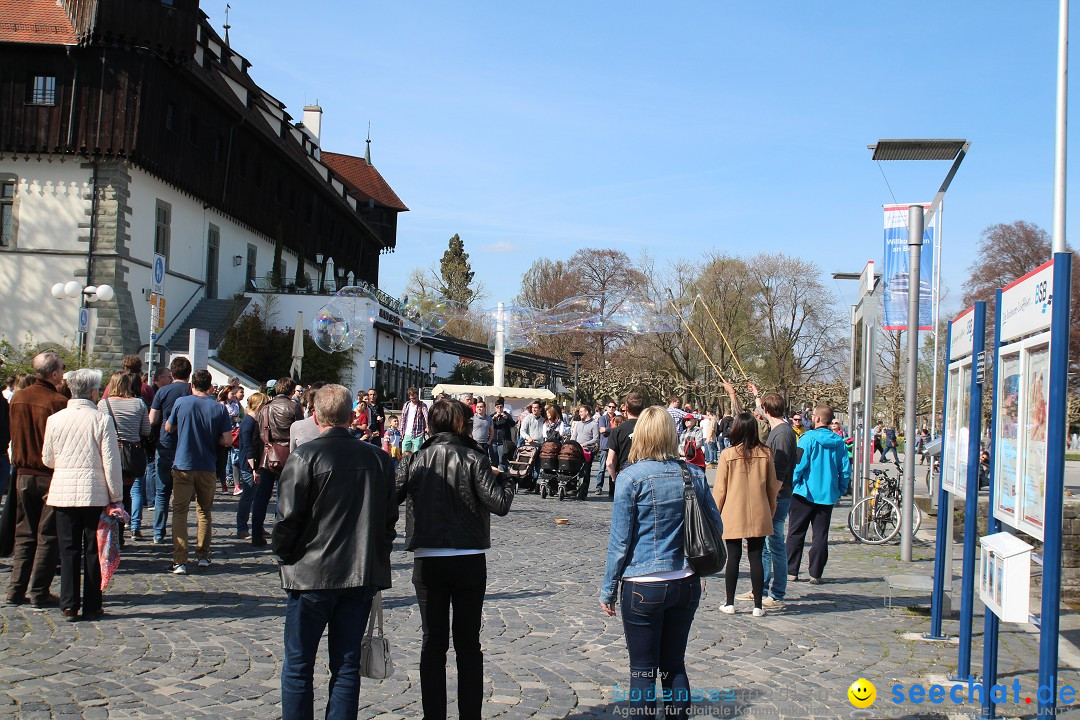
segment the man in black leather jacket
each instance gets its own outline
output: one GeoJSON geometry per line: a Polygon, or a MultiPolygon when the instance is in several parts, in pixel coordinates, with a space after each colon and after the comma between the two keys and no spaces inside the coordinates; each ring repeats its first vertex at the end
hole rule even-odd
{"type": "Polygon", "coordinates": [[[316,395],[314,414],[322,435],[298,447],[287,460],[280,477],[276,524],[272,532],[273,552],[279,557],[282,585],[288,594],[285,624],[285,657],[281,676],[283,720],[313,716],[313,665],[323,630],[328,627],[329,666],[332,674],[326,717],[355,717],[358,709],[360,649],[376,591],[391,587],[390,557],[398,514],[391,458],[381,450],[350,436],[351,404],[350,391],[341,385],[326,385],[316,395]]]}
{"type": "MultiPolygon", "coordinates": [[[[284,377],[276,381],[274,387],[276,394],[272,400],[261,409],[257,420],[260,439],[264,446],[271,442],[288,446],[290,437],[290,430],[293,423],[304,419],[302,406],[292,397],[296,384],[290,377],[284,377]]],[[[264,523],[266,513],[279,474],[265,467],[259,467],[257,477],[256,493],[253,502],[251,514],[251,543],[255,546],[264,546],[268,545],[264,523]]]]}

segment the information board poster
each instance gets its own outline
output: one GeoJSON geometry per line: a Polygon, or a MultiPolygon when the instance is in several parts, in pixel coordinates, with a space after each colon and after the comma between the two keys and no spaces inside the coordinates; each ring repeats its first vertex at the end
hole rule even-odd
{"type": "Polygon", "coordinates": [[[995,470],[994,474],[995,490],[995,516],[1011,525],[1015,522],[1016,500],[1019,470],[1020,425],[1019,414],[1020,356],[1017,352],[1002,355],[1000,360],[999,383],[996,393],[996,412],[998,417],[995,450],[995,470]]]}
{"type": "Polygon", "coordinates": [[[954,481],[955,490],[954,494],[959,498],[965,498],[968,467],[969,437],[969,413],[971,401],[971,379],[972,365],[968,363],[959,369],[957,393],[958,399],[956,425],[958,429],[955,445],[955,458],[956,473],[954,481]]]}
{"type": "Polygon", "coordinates": [[[956,410],[959,404],[959,384],[960,370],[958,365],[950,366],[947,378],[947,389],[948,405],[945,409],[945,450],[941,470],[941,482],[946,492],[955,493],[956,447],[958,420],[956,410]]]}
{"type": "Polygon", "coordinates": [[[1042,537],[1045,499],[1045,488],[1047,460],[1047,405],[1049,393],[1049,346],[1045,344],[1028,349],[1025,376],[1025,396],[1027,400],[1025,411],[1026,452],[1020,497],[1020,509],[1021,529],[1031,532],[1025,525],[1031,525],[1037,537],[1042,537]]]}

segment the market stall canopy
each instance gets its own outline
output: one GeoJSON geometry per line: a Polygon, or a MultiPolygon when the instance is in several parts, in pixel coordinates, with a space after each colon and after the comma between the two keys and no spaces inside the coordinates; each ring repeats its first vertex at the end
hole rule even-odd
{"type": "Polygon", "coordinates": [[[441,393],[453,396],[469,393],[486,399],[498,397],[503,397],[508,399],[543,400],[554,400],[556,396],[549,390],[541,388],[502,387],[490,386],[460,385],[450,384],[438,384],[432,390],[433,397],[438,397],[441,393]]]}

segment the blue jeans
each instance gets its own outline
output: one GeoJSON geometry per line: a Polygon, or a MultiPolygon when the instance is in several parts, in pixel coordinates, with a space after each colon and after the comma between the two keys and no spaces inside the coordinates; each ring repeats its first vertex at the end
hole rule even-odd
{"type": "Polygon", "coordinates": [[[711,441],[704,444],[704,448],[705,462],[708,464],[716,464],[718,459],[718,449],[716,441],[711,441]]]}
{"type": "Polygon", "coordinates": [[[762,555],[762,560],[764,568],[764,583],[763,594],[782,601],[786,596],[787,575],[786,525],[791,501],[790,497],[777,497],[776,511],[773,516],[773,534],[767,537],[762,555]]]}
{"type": "Polygon", "coordinates": [[[690,687],[685,665],[685,653],[688,637],[701,594],[701,579],[697,575],[679,580],[647,583],[623,582],[621,601],[624,631],[629,654],[631,675],[630,688],[622,693],[616,687],[615,700],[628,699],[630,714],[636,717],[654,717],[656,713],[656,675],[659,668],[667,718],[686,718],[690,707],[690,687]]]}
{"type": "Polygon", "coordinates": [[[596,475],[596,490],[599,491],[603,489],[606,472],[607,448],[598,451],[598,469],[596,475]]]}
{"type": "MultiPolygon", "coordinates": [[[[133,532],[141,529],[142,517],[146,497],[145,490],[145,477],[136,477],[130,489],[131,508],[130,513],[130,525],[133,532]]],[[[148,463],[148,470],[152,465],[152,463],[148,463]]]]}
{"type": "Polygon", "coordinates": [[[173,486],[172,469],[174,458],[171,452],[163,452],[159,446],[156,459],[157,483],[155,498],[154,541],[164,541],[166,534],[169,508],[171,503],[172,490],[173,486]]]}
{"type": "Polygon", "coordinates": [[[249,531],[249,521],[256,492],[254,472],[246,462],[240,466],[241,487],[242,491],[238,501],[236,526],[238,535],[246,535],[249,531]]]}
{"type": "Polygon", "coordinates": [[[358,713],[361,645],[375,593],[373,586],[330,590],[288,591],[284,631],[284,659],[281,676],[283,720],[314,720],[313,676],[316,656],[323,631],[328,628],[329,667],[331,674],[328,699],[325,716],[327,720],[355,720],[358,713]]]}
{"type": "Polygon", "coordinates": [[[506,449],[506,444],[502,442],[495,442],[490,445],[489,450],[489,459],[492,465],[497,467],[505,473],[508,469],[508,463],[506,449]]]}
{"type": "Polygon", "coordinates": [[[253,540],[260,540],[265,538],[266,534],[264,524],[270,500],[273,494],[274,488],[279,475],[266,469],[258,469],[259,481],[256,486],[251,515],[251,536],[253,540]]]}

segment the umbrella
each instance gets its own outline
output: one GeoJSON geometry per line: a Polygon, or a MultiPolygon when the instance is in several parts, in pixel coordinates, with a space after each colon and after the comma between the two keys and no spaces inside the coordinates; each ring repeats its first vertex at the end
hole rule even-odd
{"type": "Polygon", "coordinates": [[[348,285],[350,286],[354,286],[355,284],[355,277],[353,271],[349,271],[347,278],[348,285]]]}
{"type": "Polygon", "coordinates": [[[296,324],[294,330],[294,335],[292,353],[292,362],[290,368],[290,374],[295,380],[299,381],[302,373],[302,363],[304,355],[303,334],[303,313],[298,311],[296,324]]]}
{"type": "Polygon", "coordinates": [[[335,292],[338,288],[336,283],[335,268],[334,262],[332,257],[328,257],[326,261],[324,276],[327,280],[330,287],[335,292]]]}

